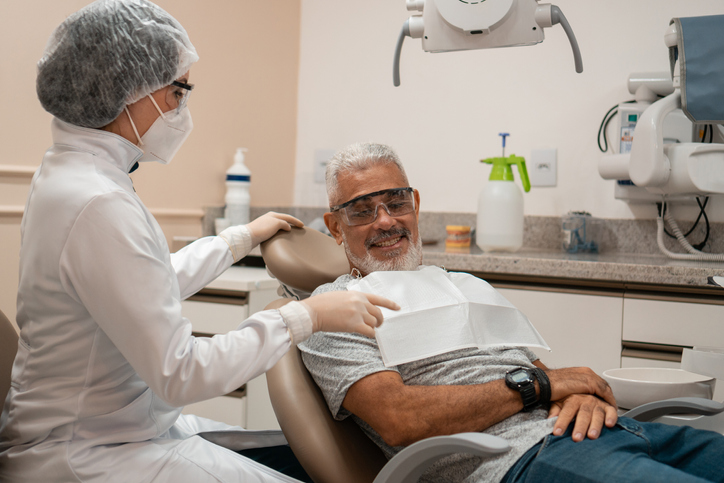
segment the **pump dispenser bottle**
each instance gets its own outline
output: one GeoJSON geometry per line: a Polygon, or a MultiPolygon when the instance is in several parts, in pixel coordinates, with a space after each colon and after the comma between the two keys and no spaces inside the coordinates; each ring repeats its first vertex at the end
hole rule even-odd
{"type": "Polygon", "coordinates": [[[248,150],[245,148],[238,148],[234,157],[234,163],[226,172],[226,182],[227,190],[225,198],[226,205],[224,217],[229,221],[230,225],[248,224],[250,221],[250,193],[249,195],[251,175],[250,171],[244,163],[244,153],[248,150]]]}
{"type": "Polygon", "coordinates": [[[523,205],[523,195],[514,181],[511,165],[516,164],[525,192],[530,191],[530,184],[524,158],[513,155],[505,158],[505,141],[509,133],[499,133],[503,140],[503,156],[485,159],[480,161],[493,165],[489,179],[479,196],[476,235],[476,244],[484,251],[516,251],[522,246],[524,218],[523,205]]]}

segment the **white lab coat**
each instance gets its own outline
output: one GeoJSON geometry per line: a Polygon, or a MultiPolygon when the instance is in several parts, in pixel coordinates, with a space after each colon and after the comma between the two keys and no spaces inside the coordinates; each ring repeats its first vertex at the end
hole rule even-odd
{"type": "Polygon", "coordinates": [[[12,371],[12,384],[0,421],[0,481],[96,481],[241,482],[294,481],[197,435],[212,430],[205,438],[240,449],[286,443],[280,432],[248,432],[216,422],[180,414],[182,406],[228,393],[272,367],[291,345],[287,324],[278,311],[264,311],[243,322],[237,330],[210,338],[193,338],[191,324],[181,313],[181,300],[198,291],[234,263],[227,243],[218,237],[206,237],[171,256],[159,225],[135,193],[128,171],[143,152],[129,141],[108,132],[71,126],[56,119],[52,124],[54,142],[33,179],[21,228],[22,239],[17,319],[21,339],[12,371]]]}

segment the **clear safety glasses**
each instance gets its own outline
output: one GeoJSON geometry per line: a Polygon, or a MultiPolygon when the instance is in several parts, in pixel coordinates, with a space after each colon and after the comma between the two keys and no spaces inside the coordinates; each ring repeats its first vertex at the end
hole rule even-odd
{"type": "Polygon", "coordinates": [[[377,219],[378,209],[381,205],[389,215],[393,217],[399,217],[410,213],[415,210],[415,205],[413,193],[415,191],[410,187],[383,190],[363,195],[341,204],[331,207],[331,212],[335,212],[339,211],[342,215],[346,224],[350,226],[355,226],[371,224],[377,219]]]}
{"type": "Polygon", "coordinates": [[[186,104],[191,92],[195,86],[192,84],[183,83],[178,81],[173,81],[170,86],[167,92],[166,101],[169,106],[177,106],[176,111],[181,111],[186,104]]]}

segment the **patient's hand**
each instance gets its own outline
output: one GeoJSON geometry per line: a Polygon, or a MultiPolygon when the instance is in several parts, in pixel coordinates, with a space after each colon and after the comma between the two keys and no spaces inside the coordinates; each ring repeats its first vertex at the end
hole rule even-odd
{"type": "Polygon", "coordinates": [[[383,315],[378,305],[393,310],[400,310],[399,305],[381,296],[353,291],[340,291],[338,292],[330,292],[314,296],[304,300],[302,304],[308,311],[313,323],[313,331],[340,332],[356,332],[371,338],[375,338],[374,329],[383,323],[383,315]]]}
{"type": "Polygon", "coordinates": [[[572,439],[576,442],[581,442],[586,436],[590,439],[597,439],[601,433],[603,425],[610,428],[614,426],[618,418],[616,407],[593,395],[581,394],[573,394],[552,403],[548,418],[558,417],[554,427],[553,434],[559,436],[563,434],[571,422],[575,419],[572,439]]]}
{"type": "Polygon", "coordinates": [[[551,385],[551,401],[558,401],[563,399],[572,394],[588,394],[596,396],[602,399],[612,406],[616,407],[616,400],[610,387],[606,381],[589,368],[585,367],[573,367],[546,371],[551,385]]]}

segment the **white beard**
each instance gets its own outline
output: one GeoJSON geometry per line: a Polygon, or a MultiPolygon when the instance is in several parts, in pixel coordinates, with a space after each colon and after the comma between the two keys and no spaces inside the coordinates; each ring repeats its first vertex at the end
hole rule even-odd
{"type": "Polygon", "coordinates": [[[364,257],[359,257],[351,253],[344,231],[342,233],[344,243],[345,251],[349,261],[363,273],[367,274],[378,271],[411,271],[416,269],[421,264],[422,258],[422,242],[419,233],[416,241],[410,243],[408,250],[405,254],[400,254],[401,249],[390,252],[385,260],[379,260],[373,257],[368,250],[364,257]]]}

